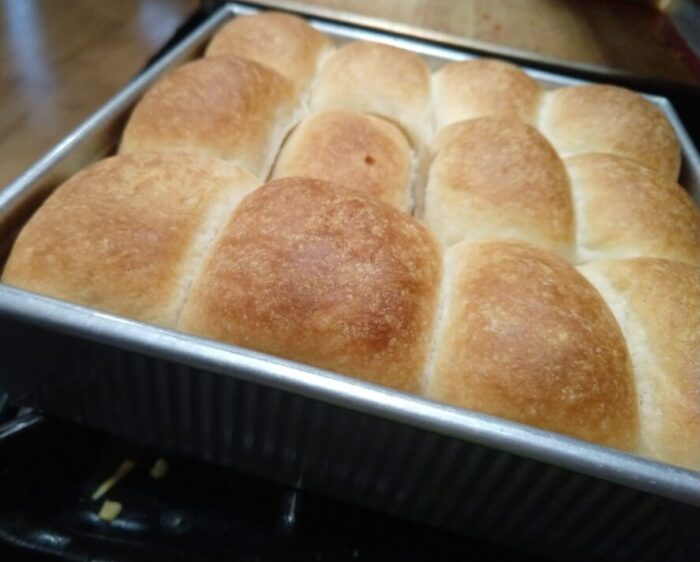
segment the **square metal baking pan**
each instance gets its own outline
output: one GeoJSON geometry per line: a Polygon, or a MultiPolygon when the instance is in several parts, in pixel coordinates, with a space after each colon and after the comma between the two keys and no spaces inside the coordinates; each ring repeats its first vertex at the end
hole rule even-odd
{"type": "MultiPolygon", "coordinates": [[[[137,322],[0,284],[0,391],[7,391],[11,401],[101,428],[150,446],[194,456],[457,531],[541,553],[589,558],[690,560],[691,532],[683,532],[683,521],[700,521],[700,473],[668,465],[494,417],[459,409],[285,360],[137,322]]],[[[199,54],[213,32],[231,17],[256,10],[251,6],[232,3],[213,14],[183,41],[129,85],[0,194],[0,238],[7,253],[13,234],[55,187],[81,167],[112,152],[133,104],[162,73],[199,54]]],[[[311,23],[338,42],[361,39],[386,42],[423,54],[432,66],[471,56],[459,49],[330,20],[311,18],[311,23]]],[[[700,201],[700,158],[668,100],[649,95],[667,115],[681,140],[683,151],[682,184],[700,201]]],[[[532,69],[531,75],[548,87],[566,86],[581,81],[532,69]]]]}

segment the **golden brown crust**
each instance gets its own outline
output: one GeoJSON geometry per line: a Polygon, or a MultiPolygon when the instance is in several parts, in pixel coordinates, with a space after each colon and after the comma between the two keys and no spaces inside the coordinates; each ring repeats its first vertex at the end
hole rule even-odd
{"type": "Polygon", "coordinates": [[[664,461],[700,470],[700,270],[685,264],[655,258],[638,258],[593,263],[580,267],[581,271],[599,288],[617,317],[628,341],[637,380],[640,398],[641,430],[640,453],[664,461]]]}
{"type": "Polygon", "coordinates": [[[446,268],[449,296],[436,343],[434,365],[426,393],[432,398],[623,449],[635,448],[638,436],[638,419],[635,388],[624,338],[613,316],[597,292],[572,266],[550,254],[523,243],[512,241],[487,241],[475,244],[463,243],[449,250],[446,268]]]}
{"type": "Polygon", "coordinates": [[[463,120],[496,115],[518,118],[532,124],[536,122],[542,90],[538,83],[515,65],[502,61],[485,59],[448,63],[433,75],[433,100],[437,130],[463,120]]]}
{"type": "Polygon", "coordinates": [[[211,57],[187,64],[167,75],[153,86],[136,106],[125,129],[120,149],[121,153],[151,151],[168,152],[189,152],[215,156],[237,163],[257,177],[264,179],[274,156],[286,133],[292,125],[297,98],[291,83],[276,73],[254,62],[234,57],[211,57]]]}
{"type": "Polygon", "coordinates": [[[562,156],[592,152],[610,153],[629,158],[645,165],[655,170],[666,179],[677,180],[681,161],[680,145],[672,127],[660,109],[637,93],[619,87],[604,85],[585,85],[559,89],[548,95],[543,107],[540,128],[562,156]]]}
{"type": "Polygon", "coordinates": [[[219,239],[189,297],[179,325],[182,330],[280,356],[411,392],[418,389],[433,320],[441,264],[437,248],[428,232],[411,217],[387,205],[353,193],[327,182],[305,178],[287,178],[267,183],[244,200],[219,239]]]}
{"type": "Polygon", "coordinates": [[[444,129],[437,137],[436,156],[430,169],[425,206],[425,220],[443,244],[449,245],[462,241],[489,238],[512,238],[523,239],[569,259],[572,253],[574,229],[572,203],[568,181],[563,164],[551,145],[533,128],[514,118],[490,117],[461,122],[444,129]]]}
{"type": "Polygon", "coordinates": [[[89,166],[60,186],[34,215],[21,232],[6,265],[2,280],[8,284],[125,316],[168,326],[174,326],[184,300],[185,282],[201,251],[202,235],[210,215],[223,206],[228,208],[256,186],[256,180],[233,164],[213,158],[183,154],[156,154],[143,153],[112,157],[89,166]]]}
{"type": "Polygon", "coordinates": [[[269,11],[253,15],[236,17],[215,34],[206,50],[206,56],[232,55],[252,60],[273,70],[291,81],[300,89],[306,88],[314,75],[320,58],[333,47],[329,38],[312,27],[303,19],[292,15],[269,11]]]}
{"type": "Polygon", "coordinates": [[[644,256],[657,257],[681,261],[694,265],[700,265],[700,213],[687,193],[675,181],[665,179],[652,170],[629,159],[603,154],[586,154],[570,158],[565,161],[577,202],[579,263],[594,260],[644,256]]]}
{"type": "Polygon", "coordinates": [[[399,129],[389,122],[374,116],[345,111],[330,111],[317,114],[302,122],[287,140],[279,156],[272,175],[273,178],[303,176],[321,179],[341,184],[365,195],[379,199],[405,211],[410,211],[412,200],[410,190],[412,165],[410,145],[399,129]]]}
{"type": "Polygon", "coordinates": [[[427,65],[421,57],[414,53],[384,44],[358,41],[344,46],[335,51],[322,66],[312,95],[311,106],[313,111],[336,109],[351,110],[376,114],[394,121],[404,129],[415,147],[426,140],[429,126],[430,75],[427,65]]]}

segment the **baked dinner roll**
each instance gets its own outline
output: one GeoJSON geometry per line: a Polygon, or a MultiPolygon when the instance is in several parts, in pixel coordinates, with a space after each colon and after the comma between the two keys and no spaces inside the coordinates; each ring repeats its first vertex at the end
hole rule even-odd
{"type": "Polygon", "coordinates": [[[625,341],[617,322],[598,293],[571,265],[549,253],[518,241],[485,241],[480,243],[463,243],[449,249],[446,256],[441,321],[436,334],[433,363],[428,373],[427,395],[435,399],[618,448],[632,450],[638,445],[638,418],[636,391],[625,341]]]}
{"type": "Polygon", "coordinates": [[[475,240],[487,238],[513,238],[525,240],[568,259],[573,255],[574,223],[571,196],[566,173],[562,162],[550,144],[532,127],[515,118],[501,117],[488,117],[458,123],[443,130],[438,135],[435,148],[436,154],[429,172],[424,215],[425,221],[444,245],[451,245],[463,240],[475,240]]]}
{"type": "Polygon", "coordinates": [[[596,287],[604,297],[622,327],[633,363],[639,397],[641,429],[639,453],[660,460],[698,470],[700,466],[700,270],[682,263],[650,258],[594,262],[579,269],[596,287]]]}
{"type": "Polygon", "coordinates": [[[425,228],[408,215],[378,201],[350,192],[341,186],[310,178],[289,178],[272,181],[244,199],[207,258],[201,274],[196,278],[179,323],[180,330],[258,350],[407,391],[418,391],[433,323],[441,263],[437,246],[425,228]]]}
{"type": "Polygon", "coordinates": [[[677,180],[679,174],[681,159],[680,146],[673,129],[660,109],[637,93],[619,87],[604,85],[585,85],[558,89],[545,95],[540,120],[540,129],[563,157],[580,153],[597,152],[614,154],[632,159],[655,170],[666,179],[677,180]]]}
{"type": "Polygon", "coordinates": [[[297,119],[297,98],[292,84],[276,73],[254,62],[234,57],[211,57],[187,64],[164,77],[149,90],[135,108],[124,132],[120,149],[122,153],[149,151],[170,152],[189,152],[215,156],[235,162],[260,179],[265,179],[284,137],[297,119]]]}
{"type": "Polygon", "coordinates": [[[305,89],[309,84],[317,69],[320,59],[331,51],[332,44],[329,38],[312,27],[304,20],[296,16],[274,12],[264,12],[258,14],[236,17],[215,34],[206,51],[206,56],[232,55],[252,60],[274,70],[294,83],[298,89],[305,89]]]}
{"type": "Polygon", "coordinates": [[[372,113],[392,120],[401,126],[416,147],[427,139],[430,123],[430,73],[424,60],[417,54],[384,44],[369,42],[354,42],[341,47],[328,57],[322,66],[311,99],[311,108],[314,112],[331,109],[341,109],[372,113]]]}
{"type": "Polygon", "coordinates": [[[61,185],[40,208],[22,230],[14,245],[1,280],[10,285],[148,322],[174,327],[184,302],[187,290],[208,246],[242,197],[258,185],[256,179],[235,165],[215,158],[184,154],[139,153],[112,157],[89,166],[61,185]]]}
{"type": "Polygon", "coordinates": [[[675,181],[664,178],[651,169],[628,159],[606,154],[585,154],[566,159],[565,164],[570,177],[577,218],[577,261],[584,262],[595,260],[643,256],[660,257],[700,265],[700,213],[687,193],[675,181]]]}
{"type": "Polygon", "coordinates": [[[462,120],[497,115],[518,118],[535,125],[542,91],[538,83],[515,65],[497,60],[482,59],[448,63],[433,75],[433,105],[437,130],[462,120]]]}
{"type": "Polygon", "coordinates": [[[398,128],[386,120],[370,115],[345,111],[330,111],[317,114],[304,121],[295,129],[286,142],[277,160],[272,177],[306,176],[335,182],[391,204],[405,211],[411,212],[413,204],[411,189],[412,185],[413,152],[405,137],[398,128]]]}

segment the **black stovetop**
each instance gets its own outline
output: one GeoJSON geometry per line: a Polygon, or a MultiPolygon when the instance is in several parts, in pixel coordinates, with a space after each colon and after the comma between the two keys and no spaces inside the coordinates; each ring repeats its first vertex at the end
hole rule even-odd
{"type": "Polygon", "coordinates": [[[49,561],[198,561],[363,561],[536,560],[522,553],[286,487],[193,460],[167,457],[168,472],[157,480],[148,473],[160,453],[140,449],[111,436],[67,422],[28,413],[11,419],[0,427],[0,561],[44,560],[49,561]],[[111,523],[97,517],[105,497],[92,501],[91,494],[126,458],[135,461],[135,468],[104,496],[123,505],[123,510],[111,523]]]}

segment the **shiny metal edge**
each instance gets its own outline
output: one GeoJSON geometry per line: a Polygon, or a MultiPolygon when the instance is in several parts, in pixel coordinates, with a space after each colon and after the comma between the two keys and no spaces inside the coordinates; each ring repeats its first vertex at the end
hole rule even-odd
{"type": "Polygon", "coordinates": [[[673,106],[671,102],[666,98],[654,96],[654,101],[664,112],[675,131],[681,144],[683,160],[682,165],[682,184],[691,194],[698,205],[700,205],[700,155],[673,106]]]}
{"type": "MultiPolygon", "coordinates": [[[[304,365],[119,317],[0,284],[0,314],[87,339],[280,389],[360,412],[382,417],[432,432],[495,448],[685,503],[700,506],[700,473],[665,464],[506,420],[444,405],[304,365]]],[[[214,14],[184,41],[131,83],[0,193],[0,221],[20,203],[23,195],[84,139],[97,131],[118,113],[123,112],[164,72],[188,56],[195,45],[204,41],[212,32],[232,15],[257,11],[249,6],[230,3],[214,14]]],[[[357,30],[346,24],[312,20],[311,24],[331,34],[352,38],[381,39],[430,56],[456,60],[469,56],[454,49],[432,45],[421,40],[392,37],[383,31],[357,30]]],[[[667,99],[648,95],[666,112],[684,144],[684,157],[690,145],[689,165],[700,175],[700,162],[683,126],[667,99]]],[[[525,69],[538,79],[562,86],[586,82],[547,72],[525,69]]]]}
{"type": "Polygon", "coordinates": [[[67,334],[247,381],[279,389],[363,413],[378,416],[424,430],[494,448],[700,507],[700,473],[653,461],[612,449],[495,417],[461,409],[294,362],[123,318],[0,284],[0,308],[1,314],[67,334]]]}

